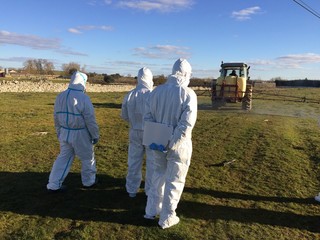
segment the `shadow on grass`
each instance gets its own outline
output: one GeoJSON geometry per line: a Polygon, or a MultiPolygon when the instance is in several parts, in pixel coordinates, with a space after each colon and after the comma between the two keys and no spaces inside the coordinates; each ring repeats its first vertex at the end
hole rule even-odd
{"type": "Polygon", "coordinates": [[[96,108],[112,108],[121,109],[122,105],[123,104],[115,103],[93,103],[93,106],[96,108]]]}
{"type": "Polygon", "coordinates": [[[192,202],[184,201],[179,204],[179,212],[183,211],[183,215],[186,217],[191,218],[207,220],[214,220],[235,221],[246,224],[255,224],[255,223],[273,226],[284,227],[296,229],[304,230],[316,233],[320,233],[320,221],[319,216],[302,215],[290,212],[281,212],[272,210],[262,209],[236,208],[238,207],[223,206],[209,205],[210,204],[192,202]],[[195,210],[197,211],[189,211],[191,209],[195,210]]]}
{"type": "MultiPolygon", "coordinates": [[[[49,173],[24,172],[20,173],[10,172],[0,172],[0,211],[8,211],[19,214],[32,215],[44,217],[63,218],[75,220],[108,222],[113,223],[134,225],[135,226],[157,226],[157,221],[148,221],[143,218],[146,201],[146,197],[144,193],[139,193],[136,198],[129,198],[124,188],[125,183],[125,179],[114,178],[106,175],[98,175],[100,182],[94,189],[84,189],[81,187],[80,174],[70,173],[65,182],[69,189],[64,193],[48,193],[46,190],[46,185],[49,173]]],[[[298,229],[313,232],[320,232],[320,221],[319,216],[305,215],[298,214],[291,212],[281,212],[275,210],[212,205],[204,203],[185,201],[180,201],[178,211],[183,213],[184,217],[212,221],[216,220],[235,221],[249,224],[254,223],[298,229]]],[[[311,199],[288,198],[275,197],[257,196],[200,189],[186,188],[184,192],[189,192],[193,194],[206,194],[218,198],[237,199],[257,201],[264,201],[283,202],[303,204],[312,204],[311,199]]]]}
{"type": "MultiPolygon", "coordinates": [[[[299,229],[317,233],[320,233],[320,217],[312,215],[303,215],[290,212],[282,212],[273,210],[265,209],[240,208],[228,206],[219,206],[187,201],[184,201],[179,204],[179,211],[183,211],[184,216],[192,218],[208,220],[215,220],[220,219],[227,221],[237,221],[243,223],[254,223],[299,229]],[[196,209],[196,211],[190,211],[190,209],[196,209]]],[[[227,192],[217,191],[206,189],[201,189],[185,188],[184,191],[193,194],[203,194],[210,195],[215,198],[228,199],[234,199],[259,202],[267,201],[272,202],[285,203],[310,204],[319,205],[313,198],[296,198],[284,197],[262,196],[258,196],[227,192]]]]}
{"type": "Polygon", "coordinates": [[[148,221],[143,218],[146,201],[146,197],[143,192],[139,193],[136,198],[129,198],[125,190],[125,179],[119,179],[104,175],[98,175],[99,179],[99,183],[95,188],[89,189],[82,188],[80,174],[70,173],[65,182],[68,188],[66,192],[60,193],[47,193],[46,186],[49,173],[24,172],[22,173],[0,172],[0,193],[1,197],[0,206],[0,211],[9,211],[20,214],[35,215],[45,217],[52,217],[65,218],[75,220],[111,222],[122,224],[127,224],[139,226],[156,226],[157,222],[148,221]]]}
{"type": "Polygon", "coordinates": [[[184,192],[188,192],[192,194],[200,194],[209,195],[215,198],[228,199],[234,199],[250,201],[258,201],[256,202],[263,201],[271,202],[286,203],[294,203],[303,204],[320,205],[312,198],[298,198],[286,197],[268,196],[250,195],[238,193],[227,192],[211,190],[212,189],[199,189],[189,188],[185,187],[184,192]]]}

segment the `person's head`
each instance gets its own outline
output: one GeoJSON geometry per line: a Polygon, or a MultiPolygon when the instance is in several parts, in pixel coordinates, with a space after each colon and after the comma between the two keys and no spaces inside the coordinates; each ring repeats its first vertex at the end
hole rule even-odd
{"type": "Polygon", "coordinates": [[[237,75],[235,70],[232,70],[231,74],[229,75],[236,76],[237,75]]]}
{"type": "Polygon", "coordinates": [[[85,90],[86,84],[88,78],[86,74],[79,71],[75,71],[72,75],[70,81],[70,85],[74,85],[71,87],[76,87],[77,89],[79,88],[81,89],[82,87],[84,91],[85,90]]]}
{"type": "Polygon", "coordinates": [[[190,80],[192,72],[192,68],[188,61],[186,59],[180,58],[174,63],[172,70],[172,75],[179,76],[177,77],[182,77],[184,81],[184,85],[189,85],[190,80]]]}
{"type": "Polygon", "coordinates": [[[143,85],[149,89],[151,90],[153,87],[153,75],[150,69],[146,67],[142,67],[138,72],[137,81],[138,79],[138,84],[142,84],[143,85]]]}

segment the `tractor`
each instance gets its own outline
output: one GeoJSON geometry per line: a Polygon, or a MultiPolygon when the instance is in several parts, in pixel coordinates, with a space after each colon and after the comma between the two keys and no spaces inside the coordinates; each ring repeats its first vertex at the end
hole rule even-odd
{"type": "Polygon", "coordinates": [[[252,106],[252,85],[250,82],[249,71],[250,67],[245,63],[225,63],[221,62],[220,76],[216,80],[212,82],[211,93],[212,107],[220,109],[222,107],[226,105],[226,103],[233,103],[242,102],[242,110],[251,110],[252,106]]]}

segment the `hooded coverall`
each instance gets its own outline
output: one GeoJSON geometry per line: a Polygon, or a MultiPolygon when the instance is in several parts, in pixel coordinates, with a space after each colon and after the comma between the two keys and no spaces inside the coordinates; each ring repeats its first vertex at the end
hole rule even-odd
{"type": "Polygon", "coordinates": [[[178,59],[173,66],[172,73],[168,78],[165,84],[158,86],[151,94],[146,110],[145,121],[155,122],[173,126],[173,133],[171,138],[167,147],[167,152],[154,151],[154,171],[152,179],[152,187],[147,201],[145,218],[153,219],[159,213],[159,220],[158,224],[163,228],[168,228],[178,223],[179,219],[176,215],[176,209],[183,191],[186,177],[191,160],[192,148],[191,134],[197,118],[197,97],[194,91],[188,87],[191,75],[191,65],[184,59],[178,59]]]}
{"type": "Polygon", "coordinates": [[[49,181],[47,185],[47,189],[52,190],[56,190],[60,189],[65,179],[69,172],[75,156],[78,156],[81,161],[81,178],[83,186],[88,187],[92,186],[96,181],[96,162],[94,154],[94,148],[93,144],[97,142],[99,138],[99,129],[96,120],[93,106],[89,97],[84,92],[87,79],[86,74],[77,71],[72,75],[68,89],[59,94],[56,98],[54,106],[54,121],[56,133],[60,144],[60,153],[54,163],[49,177],[49,181]]]}
{"type": "Polygon", "coordinates": [[[148,196],[152,173],[152,167],[151,162],[153,159],[151,150],[142,145],[144,121],[143,118],[146,103],[153,88],[153,77],[152,73],[147,67],[139,69],[137,78],[138,82],[136,88],[131,91],[123,98],[121,115],[122,119],[129,122],[130,127],[129,134],[128,165],[126,180],[126,189],[130,196],[134,197],[140,186],[142,179],[142,170],[144,153],[146,153],[146,163],[145,186],[145,192],[148,196]]]}

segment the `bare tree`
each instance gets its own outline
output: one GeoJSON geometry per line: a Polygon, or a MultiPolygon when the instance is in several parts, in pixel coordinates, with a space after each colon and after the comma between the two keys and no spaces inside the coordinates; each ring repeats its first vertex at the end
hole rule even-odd
{"type": "Polygon", "coordinates": [[[44,74],[43,67],[43,63],[42,65],[43,59],[38,59],[36,60],[35,58],[34,62],[36,67],[36,72],[39,74],[44,74]]]}
{"type": "Polygon", "coordinates": [[[43,69],[46,74],[53,74],[53,72],[55,68],[54,69],[54,64],[51,62],[45,59],[44,58],[43,65],[43,69]]]}
{"type": "Polygon", "coordinates": [[[52,74],[54,69],[54,64],[46,59],[29,59],[25,61],[23,65],[24,65],[24,69],[27,73],[34,74],[52,74]]]}
{"type": "Polygon", "coordinates": [[[31,74],[35,74],[36,72],[36,67],[35,63],[33,59],[29,59],[25,61],[23,65],[24,65],[24,69],[27,73],[31,74]]]}
{"type": "Polygon", "coordinates": [[[79,71],[80,69],[80,64],[73,62],[69,62],[71,63],[65,64],[62,65],[62,69],[65,73],[67,75],[72,75],[75,71],[79,71]]]}

